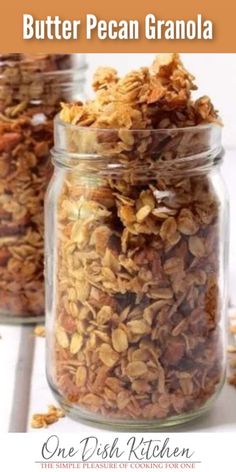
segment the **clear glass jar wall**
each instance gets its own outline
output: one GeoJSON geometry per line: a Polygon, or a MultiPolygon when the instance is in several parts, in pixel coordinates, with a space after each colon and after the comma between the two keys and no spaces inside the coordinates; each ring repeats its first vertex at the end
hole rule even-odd
{"type": "Polygon", "coordinates": [[[74,81],[83,93],[85,63],[72,55],[35,55],[11,54],[0,56],[0,321],[14,322],[39,320],[44,314],[43,241],[43,210],[44,194],[52,172],[52,168],[50,160],[50,149],[53,144],[53,119],[59,109],[61,100],[72,100],[74,81]]]}
{"type": "Polygon", "coordinates": [[[72,417],[96,423],[144,430],[183,422],[198,416],[210,407],[224,382],[225,370],[224,322],[227,300],[228,208],[224,185],[220,173],[222,155],[220,126],[208,125],[185,129],[141,131],[83,129],[63,124],[58,118],[55,127],[55,147],[53,153],[55,169],[47,195],[46,235],[47,305],[47,372],[50,385],[60,403],[72,417]]]}

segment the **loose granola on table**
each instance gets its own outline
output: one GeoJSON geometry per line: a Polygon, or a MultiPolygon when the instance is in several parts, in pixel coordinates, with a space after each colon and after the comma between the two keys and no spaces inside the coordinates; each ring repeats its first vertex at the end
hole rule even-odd
{"type": "Polygon", "coordinates": [[[65,162],[69,161],[74,170],[66,173],[62,184],[57,207],[55,330],[54,350],[49,368],[50,381],[65,403],[79,407],[81,411],[94,413],[109,418],[141,420],[159,420],[195,411],[202,407],[214,396],[224,376],[220,322],[221,306],[219,291],[219,201],[207,172],[194,172],[197,165],[184,158],[203,152],[207,147],[211,126],[197,126],[212,123],[218,129],[221,122],[209,98],[204,96],[193,102],[191,91],[196,89],[192,75],[187,72],[177,54],[158,56],[151,69],[143,68],[119,78],[116,71],[110,68],[100,69],[95,74],[93,84],[96,94],[94,99],[84,103],[63,104],[59,119],[68,126],[67,140],[70,151],[82,155],[97,155],[97,161],[81,162],[65,157],[65,162]],[[100,168],[98,156],[103,156],[100,168]],[[109,171],[103,169],[110,164],[109,171]]]}
{"type": "Polygon", "coordinates": [[[59,109],[61,100],[69,95],[64,93],[64,86],[65,74],[61,74],[72,66],[69,55],[41,55],[9,54],[0,56],[0,316],[19,317],[29,317],[43,315],[44,311],[43,245],[43,210],[44,196],[51,174],[51,168],[49,151],[53,143],[53,119],[59,109]]]}
{"type": "Polygon", "coordinates": [[[38,325],[34,328],[33,332],[34,336],[39,337],[45,338],[46,334],[45,326],[43,325],[38,325]]]}
{"type": "Polygon", "coordinates": [[[31,422],[31,427],[35,429],[44,428],[45,428],[54,423],[65,416],[65,415],[64,411],[60,408],[56,407],[53,405],[49,405],[48,408],[48,412],[46,413],[36,413],[32,415],[31,422]]]}

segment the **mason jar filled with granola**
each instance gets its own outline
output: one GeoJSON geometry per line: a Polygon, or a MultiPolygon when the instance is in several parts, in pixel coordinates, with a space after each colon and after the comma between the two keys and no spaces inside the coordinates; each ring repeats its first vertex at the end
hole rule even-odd
{"type": "Polygon", "coordinates": [[[76,91],[83,94],[85,63],[79,60],[74,55],[42,55],[10,54],[0,56],[0,321],[9,322],[30,322],[37,320],[44,315],[43,238],[43,206],[45,190],[51,175],[50,150],[53,143],[53,119],[60,107],[60,102],[74,99],[74,85],[76,81],[76,91]]]}
{"type": "Polygon", "coordinates": [[[142,69],[119,79],[113,69],[100,69],[95,77],[96,98],[90,102],[65,105],[55,123],[55,143],[53,154],[55,169],[47,194],[46,236],[47,310],[47,373],[50,386],[66,412],[77,419],[120,428],[145,429],[168,426],[192,419],[209,409],[223,385],[225,373],[224,321],[227,302],[226,278],[228,245],[228,206],[220,170],[222,160],[221,123],[208,97],[192,101],[193,78],[184,68],[177,54],[155,60],[152,70],[142,69]]]}

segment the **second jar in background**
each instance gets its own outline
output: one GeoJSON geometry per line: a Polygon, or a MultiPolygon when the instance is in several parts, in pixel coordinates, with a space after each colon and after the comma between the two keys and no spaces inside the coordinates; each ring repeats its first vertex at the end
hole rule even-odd
{"type": "Polygon", "coordinates": [[[59,109],[61,101],[73,99],[73,85],[77,82],[77,90],[83,91],[85,65],[83,56],[80,60],[72,55],[36,55],[10,54],[0,56],[0,320],[5,322],[22,321],[29,322],[44,316],[44,300],[43,253],[44,239],[43,216],[44,196],[47,185],[51,175],[51,167],[49,153],[53,143],[53,119],[59,109]]]}

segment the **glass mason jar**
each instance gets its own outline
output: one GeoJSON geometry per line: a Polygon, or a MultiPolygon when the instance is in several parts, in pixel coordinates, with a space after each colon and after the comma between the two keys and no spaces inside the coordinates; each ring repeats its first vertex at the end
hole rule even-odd
{"type": "Polygon", "coordinates": [[[55,123],[54,174],[48,189],[46,209],[47,337],[47,372],[49,383],[58,400],[68,414],[75,418],[100,425],[141,430],[172,425],[190,420],[198,416],[210,407],[223,385],[225,374],[225,317],[227,302],[228,207],[225,189],[220,172],[222,158],[221,129],[218,125],[207,125],[181,129],[145,130],[140,131],[81,128],[63,123],[57,118],[55,123]]]}
{"type": "Polygon", "coordinates": [[[52,171],[50,156],[50,149],[53,143],[53,119],[60,107],[60,101],[74,99],[74,82],[79,83],[82,93],[85,79],[85,66],[84,59],[79,60],[73,55],[41,55],[10,54],[0,56],[0,321],[9,322],[31,322],[35,320],[39,321],[44,314],[43,239],[43,206],[45,190],[50,179],[52,171]]]}

